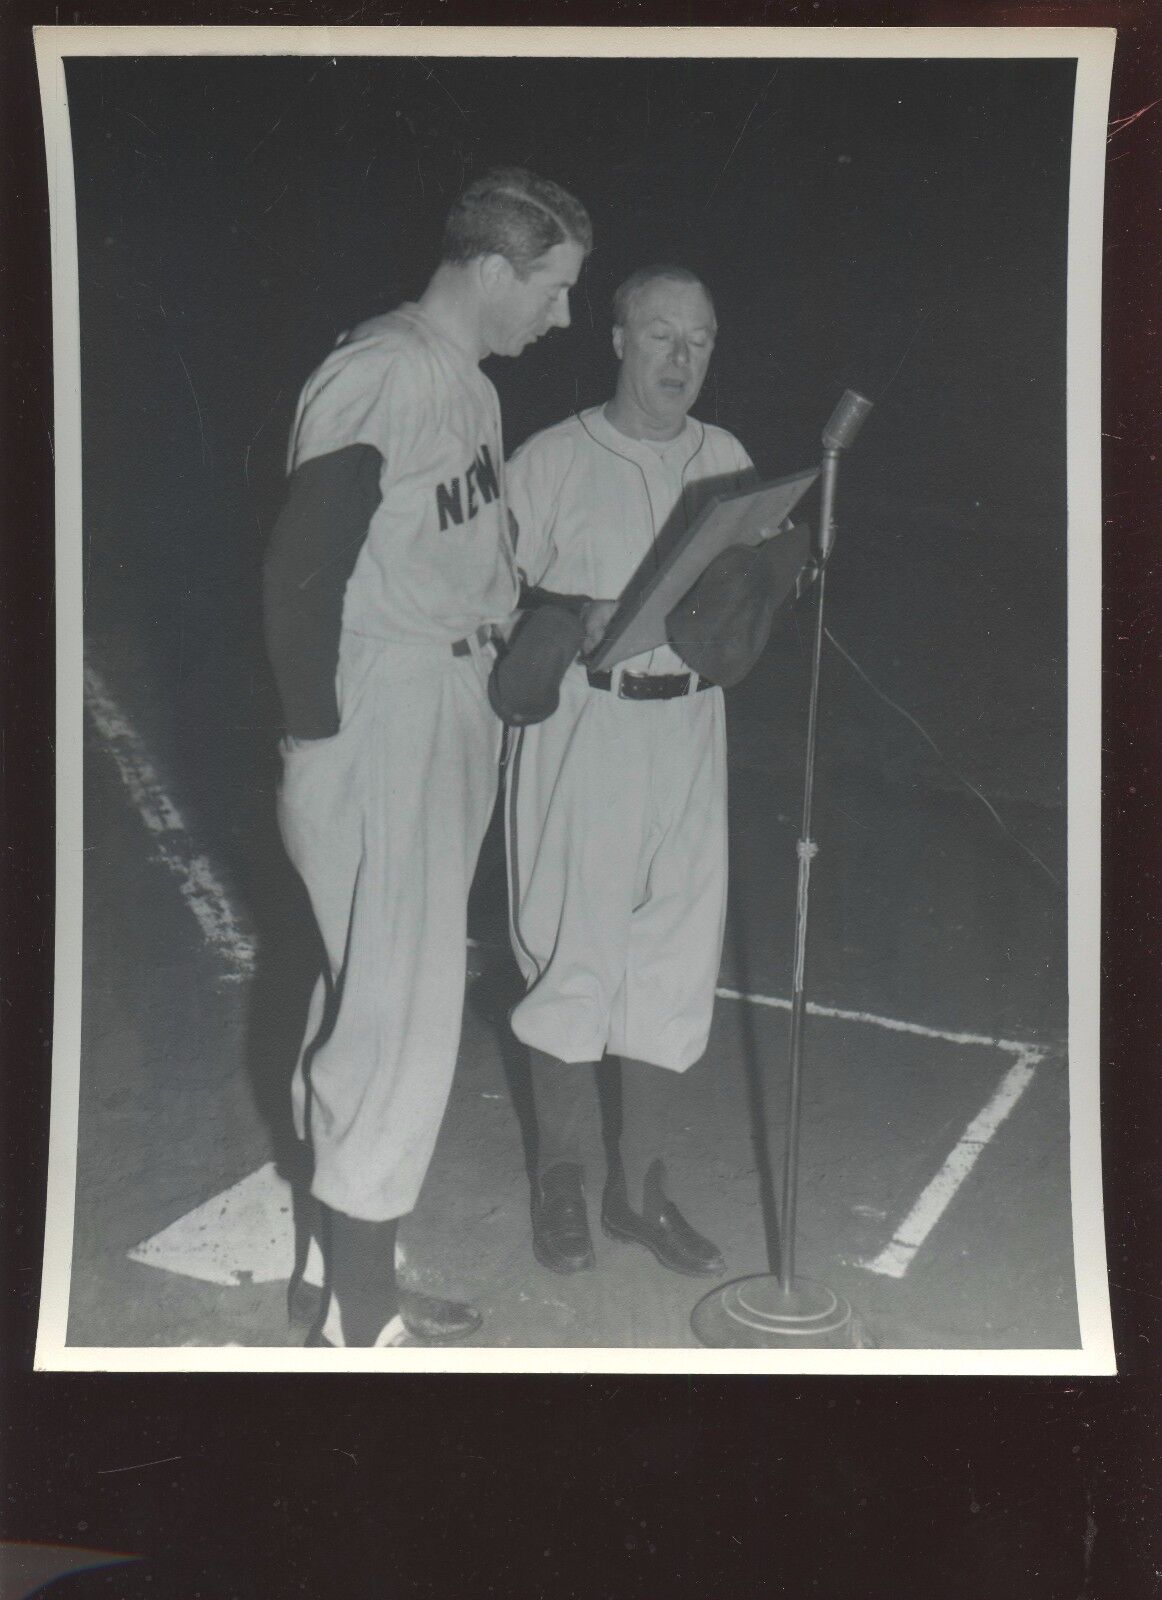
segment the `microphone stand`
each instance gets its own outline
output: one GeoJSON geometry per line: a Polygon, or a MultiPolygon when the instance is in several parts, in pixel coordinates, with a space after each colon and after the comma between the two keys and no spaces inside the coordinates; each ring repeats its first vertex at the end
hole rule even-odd
{"type": "Polygon", "coordinates": [[[707,1346],[777,1348],[848,1347],[856,1341],[850,1304],[825,1285],[796,1277],[794,1267],[797,1210],[803,1038],[806,1012],[805,976],[810,864],[818,849],[811,835],[827,561],[835,540],[834,512],[840,452],[854,441],[872,402],[847,389],[823,431],[820,528],[816,546],[819,563],[808,716],[801,830],[797,846],[798,867],[789,1053],[788,1107],[784,1155],[779,1273],[753,1275],[716,1288],[696,1304],[691,1321],[696,1336],[707,1346]]]}

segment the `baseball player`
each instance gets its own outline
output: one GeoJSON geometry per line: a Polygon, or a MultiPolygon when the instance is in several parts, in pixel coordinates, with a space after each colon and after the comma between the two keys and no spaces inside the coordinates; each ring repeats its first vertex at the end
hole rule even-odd
{"type": "Polygon", "coordinates": [[[440,263],[419,301],[367,322],[342,338],[302,390],[289,446],[289,493],[268,552],[265,581],[266,639],[286,718],[278,818],[288,855],[305,883],[326,950],[327,966],[314,991],[294,1089],[295,1128],[313,1149],[313,1192],[324,1214],[329,1293],[319,1343],[372,1346],[466,1335],[481,1322],[473,1307],[402,1295],[394,1276],[397,1222],[414,1208],[446,1104],[457,1052],[465,977],[467,895],[495,796],[501,726],[486,697],[494,628],[510,619],[518,595],[496,391],[478,365],[489,354],[514,356],[551,329],[569,324],[568,295],[592,240],[586,211],[564,190],[521,169],[504,169],[473,184],[450,209],[440,263]]]}
{"type": "MultiPolygon", "coordinates": [[[[668,1193],[655,1107],[665,1085],[699,1059],[707,1045],[724,930],[727,878],[725,707],[721,690],[692,672],[667,644],[607,672],[588,671],[581,658],[565,671],[555,714],[516,734],[507,767],[506,818],[513,946],[528,989],[512,1013],[512,1029],[529,1048],[540,1141],[532,1214],[534,1252],[543,1265],[564,1273],[590,1267],[594,1259],[584,1196],[579,1134],[585,1103],[594,1101],[592,1063],[621,1057],[623,1109],[619,1156],[605,1183],[601,1218],[606,1235],[644,1245],[675,1272],[717,1274],[725,1265],[716,1246],[693,1230],[668,1193]]],[[[705,378],[717,331],[714,306],[702,282],[684,268],[659,265],[632,274],[614,296],[613,348],[620,364],[614,397],[531,438],[509,463],[509,495],[519,527],[517,559],[526,586],[577,606],[590,655],[616,608],[616,597],[668,533],[687,526],[712,494],[745,488],[755,473],[743,446],[727,432],[688,416],[705,378]]]]}

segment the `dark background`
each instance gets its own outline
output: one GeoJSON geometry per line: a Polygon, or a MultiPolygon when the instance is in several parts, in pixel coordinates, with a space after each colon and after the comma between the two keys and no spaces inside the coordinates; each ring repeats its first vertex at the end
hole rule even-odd
{"type": "MultiPolygon", "coordinates": [[[[273,824],[279,714],[262,648],[259,563],[282,492],[285,442],[299,387],[341,330],[424,289],[450,199],[490,164],[531,164],[585,198],[597,242],[573,296],[573,325],[514,361],[492,360],[509,445],[612,390],[609,299],[625,273],[650,260],[679,260],[705,275],[718,303],[722,336],[698,412],[736,431],[768,476],[816,462],[821,426],[847,384],[870,395],[877,408],[845,470],[829,624],[887,701],[828,652],[822,763],[897,787],[874,826],[907,832],[928,795],[979,789],[1010,827],[1011,875],[987,909],[997,936],[962,984],[956,1014],[991,1030],[1065,1028],[1065,274],[1073,68],[1071,61],[839,62],[322,59],[71,60],[67,66],[78,214],[84,439],[84,593],[87,654],[137,727],[268,951],[267,972],[292,970],[286,930],[305,923],[273,824]],[[1034,992],[1017,1001],[1019,960],[1001,977],[1002,951],[1023,937],[1037,946],[1034,992]],[[948,759],[943,762],[887,700],[915,716],[948,759]]],[[[796,618],[730,703],[732,759],[798,778],[809,635],[796,618]]],[[[478,880],[476,932],[505,924],[498,830],[493,831],[478,880]]],[[[253,1071],[272,1110],[285,1097],[270,1047],[253,1071]]],[[[296,1014],[291,991],[280,987],[269,1009],[276,1019],[296,1014]]],[[[973,799],[962,834],[996,825],[973,799]]]]}
{"type": "Polygon", "coordinates": [[[80,240],[87,633],[132,635],[159,698],[195,720],[198,677],[229,652],[262,676],[255,574],[281,490],[283,449],[297,391],[340,330],[423,290],[449,200],[489,164],[531,164],[580,194],[592,212],[598,244],[574,295],[574,326],[513,362],[489,363],[502,397],[508,443],[610,393],[609,296],[626,272],[650,260],[679,260],[705,275],[720,305],[721,338],[699,413],[736,431],[766,474],[788,472],[818,459],[820,426],[848,383],[878,404],[845,486],[853,547],[842,622],[893,644],[878,653],[892,696],[923,696],[928,664],[939,657],[951,673],[928,707],[961,760],[1006,773],[998,788],[1061,804],[1064,754],[1065,256],[1073,66],[1066,62],[356,61],[70,61],[68,69],[80,240]],[[955,750],[967,725],[990,711],[981,674],[986,654],[1015,714],[996,723],[986,747],[955,750]]]}
{"type": "Polygon", "coordinates": [[[90,484],[100,497],[89,513],[104,535],[106,494],[130,521],[147,511],[156,537],[195,490],[214,496],[193,512],[229,518],[247,445],[256,469],[278,457],[301,379],[345,327],[424,288],[448,202],[487,165],[516,162],[553,175],[586,200],[598,242],[574,297],[575,325],[515,362],[494,362],[511,446],[533,428],[609,392],[609,294],[628,269],[654,259],[678,259],[704,274],[720,303],[722,330],[716,370],[700,409],[743,434],[768,470],[815,456],[820,422],[846,380],[880,401],[875,457],[893,481],[923,478],[936,493],[1061,506],[1065,232],[1073,64],[1068,61],[961,62],[350,60],[72,60],[67,67],[77,166],[90,484]],[[128,483],[108,464],[129,454],[148,470],[128,483]]]}
{"type": "MultiPolygon", "coordinates": [[[[1106,256],[1107,644],[1104,1068],[1107,1217],[1121,1378],[1097,1380],[485,1380],[132,1379],[29,1374],[42,1223],[51,1007],[52,545],[47,220],[27,11],[12,6],[5,24],[5,434],[5,742],[6,867],[5,1148],[10,1205],[4,1243],[16,1292],[5,1305],[8,1536],[149,1551],[149,1566],[96,1592],[194,1594],[875,1594],[1124,1595],[1153,1592],[1158,1550],[1150,1491],[1157,1454],[1157,1093],[1150,1065],[1156,1052],[1157,751],[1154,554],[1157,249],[1157,123],[1145,115],[1112,146],[1106,256]],[[98,1467],[178,1454],[182,1462],[160,1473],[96,1477],[98,1467]],[[361,1577],[373,1549],[384,1573],[370,1591],[361,1577]],[[1076,1547],[1088,1540],[1093,1558],[1081,1589],[1076,1547]]],[[[1085,22],[1122,25],[1111,117],[1142,111],[1158,94],[1158,25],[1148,7],[1106,5],[882,13],[828,6],[819,21],[1085,22]]],[[[320,291],[309,357],[326,347],[340,304],[320,291]]],[[[850,377],[831,368],[797,376],[800,397],[823,396],[850,377]]],[[[240,406],[229,435],[249,442],[255,422],[238,379],[222,383],[240,406]]],[[[156,20],[97,8],[90,20],[156,20]]],[[[282,21],[290,9],[270,7],[243,20],[282,21]]],[[[268,476],[246,511],[262,517],[268,476]]],[[[213,380],[184,353],[195,386],[213,380]]],[[[191,574],[214,569],[201,548],[191,574]]],[[[505,392],[511,429],[520,399],[505,392]]]]}

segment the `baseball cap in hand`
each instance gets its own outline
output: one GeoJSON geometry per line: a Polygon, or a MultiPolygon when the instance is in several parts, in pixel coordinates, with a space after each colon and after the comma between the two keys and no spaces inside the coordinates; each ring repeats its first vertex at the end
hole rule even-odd
{"type": "Polygon", "coordinates": [[[490,701],[496,714],[509,725],[522,726],[543,721],[558,708],[561,678],[580,650],[585,633],[579,617],[563,606],[545,603],[525,613],[513,633],[507,648],[493,667],[488,688],[490,701]]]}
{"type": "Polygon", "coordinates": [[[735,544],[717,556],[667,618],[667,635],[674,650],[690,668],[721,687],[730,687],[741,681],[757,662],[767,644],[775,612],[793,594],[800,574],[810,558],[811,535],[808,526],[794,526],[759,545],[735,544]]]}

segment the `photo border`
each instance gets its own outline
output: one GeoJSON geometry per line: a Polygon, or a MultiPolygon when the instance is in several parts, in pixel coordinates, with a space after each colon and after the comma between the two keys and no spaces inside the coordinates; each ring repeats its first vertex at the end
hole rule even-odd
{"type": "Polygon", "coordinates": [[[831,28],[258,27],[94,27],[38,27],[36,37],[48,160],[52,248],[57,520],[57,809],[56,990],[44,1278],[35,1357],[39,1370],[144,1372],[745,1373],[879,1375],[1111,1374],[1115,1369],[1106,1269],[1101,1167],[1097,929],[1101,894],[1101,225],[1114,30],[1070,27],[831,28]],[[86,1348],[65,1343],[75,1195],[80,1067],[82,673],[79,322],[76,222],[63,62],[76,55],[577,55],[589,56],[875,58],[921,55],[929,59],[1074,57],[1077,64],[1070,189],[1067,342],[1069,721],[1068,774],[1071,1196],[1081,1348],[1060,1351],[928,1350],[762,1352],[465,1348],[381,1352],[286,1349],[86,1348]]]}

